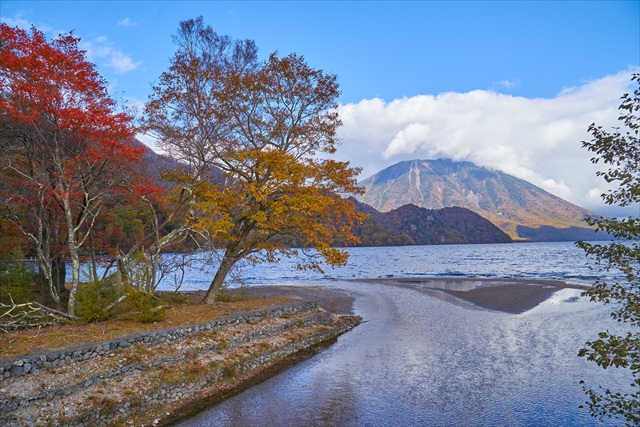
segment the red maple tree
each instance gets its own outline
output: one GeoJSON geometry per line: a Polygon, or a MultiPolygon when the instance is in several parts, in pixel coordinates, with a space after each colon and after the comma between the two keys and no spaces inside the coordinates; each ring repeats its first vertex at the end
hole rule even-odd
{"type": "MultiPolygon", "coordinates": [[[[118,105],[108,94],[105,81],[78,45],[79,39],[70,34],[61,35],[49,43],[43,33],[33,26],[29,32],[0,23],[0,143],[2,147],[2,170],[12,183],[2,194],[5,206],[29,208],[32,220],[24,222],[25,215],[15,215],[11,217],[25,235],[38,246],[38,262],[46,281],[51,283],[50,258],[45,237],[48,233],[46,216],[56,211],[63,223],[66,256],[71,260],[72,269],[68,313],[74,316],[75,296],[80,279],[80,249],[85,243],[106,199],[129,181],[132,163],[139,162],[144,148],[130,143],[134,134],[131,115],[118,111],[118,105]]],[[[54,300],[58,297],[52,288],[54,300]]]]}

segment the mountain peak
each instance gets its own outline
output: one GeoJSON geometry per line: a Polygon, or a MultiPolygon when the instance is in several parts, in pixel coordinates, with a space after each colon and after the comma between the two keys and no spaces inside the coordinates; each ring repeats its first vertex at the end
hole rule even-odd
{"type": "Polygon", "coordinates": [[[490,220],[513,238],[541,239],[536,230],[544,230],[544,240],[573,240],[595,237],[593,231],[587,228],[583,220],[587,216],[597,216],[596,214],[553,195],[526,181],[502,172],[477,166],[471,162],[441,158],[434,160],[410,160],[396,163],[364,180],[359,185],[365,189],[365,194],[359,197],[360,201],[368,204],[381,211],[388,211],[410,203],[428,209],[438,209],[457,206],[466,208],[490,220]],[[551,230],[557,230],[556,239],[552,235],[551,230]]]}

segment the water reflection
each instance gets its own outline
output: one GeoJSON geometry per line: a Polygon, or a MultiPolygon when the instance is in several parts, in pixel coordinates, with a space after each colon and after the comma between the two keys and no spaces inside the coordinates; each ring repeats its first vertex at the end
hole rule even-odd
{"type": "Polygon", "coordinates": [[[597,425],[585,410],[578,408],[586,399],[579,385],[580,379],[589,379],[595,383],[608,384],[624,383],[621,372],[614,370],[605,371],[575,355],[581,345],[605,324],[611,323],[606,309],[583,301],[572,302],[580,291],[569,289],[558,292],[552,299],[525,313],[516,315],[484,310],[471,310],[436,299],[410,288],[389,286],[379,283],[333,282],[332,286],[352,292],[356,296],[355,311],[367,321],[339,339],[336,344],[312,358],[180,424],[184,426],[265,426],[474,425],[597,425]]]}
{"type": "Polygon", "coordinates": [[[495,284],[495,280],[490,282],[471,279],[462,280],[451,278],[426,278],[424,279],[405,279],[385,280],[386,284],[404,285],[408,287],[419,288],[426,288],[436,290],[449,290],[467,292],[482,286],[488,286],[495,284]]]}
{"type": "Polygon", "coordinates": [[[580,296],[583,291],[578,289],[562,289],[555,292],[552,296],[529,311],[533,315],[541,313],[566,313],[583,311],[593,307],[593,303],[590,302],[588,298],[580,296]]]}

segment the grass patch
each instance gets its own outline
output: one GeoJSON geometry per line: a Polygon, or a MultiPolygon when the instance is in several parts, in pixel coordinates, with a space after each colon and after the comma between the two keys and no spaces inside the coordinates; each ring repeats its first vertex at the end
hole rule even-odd
{"type": "Polygon", "coordinates": [[[216,302],[226,303],[242,301],[246,299],[246,293],[241,289],[235,292],[229,292],[224,289],[222,289],[215,298],[216,302]]]}
{"type": "Polygon", "coordinates": [[[117,400],[109,397],[102,396],[94,400],[94,406],[99,409],[100,409],[103,414],[112,414],[116,412],[119,404],[117,400]]]}
{"type": "Polygon", "coordinates": [[[208,367],[201,365],[199,362],[195,361],[190,363],[185,367],[183,371],[184,379],[188,382],[195,382],[199,378],[207,374],[209,371],[208,367]]]}
{"type": "Polygon", "coordinates": [[[233,362],[234,361],[229,361],[223,369],[222,378],[223,380],[235,378],[238,374],[237,368],[233,362]]]}
{"type": "Polygon", "coordinates": [[[139,364],[145,362],[153,357],[153,352],[144,346],[139,343],[134,343],[129,349],[129,351],[125,352],[125,356],[122,362],[125,365],[139,364]]]}
{"type": "Polygon", "coordinates": [[[186,297],[185,301],[179,302],[171,301],[171,295],[160,295],[160,302],[167,307],[164,319],[153,323],[143,323],[134,319],[114,319],[86,324],[74,323],[49,327],[38,330],[26,330],[0,334],[0,359],[5,359],[17,356],[30,354],[36,351],[55,350],[82,343],[91,343],[112,340],[132,333],[150,330],[159,330],[205,322],[234,313],[246,312],[288,304],[293,301],[289,298],[284,297],[264,298],[247,298],[237,301],[206,305],[200,303],[200,297],[186,297]]]}

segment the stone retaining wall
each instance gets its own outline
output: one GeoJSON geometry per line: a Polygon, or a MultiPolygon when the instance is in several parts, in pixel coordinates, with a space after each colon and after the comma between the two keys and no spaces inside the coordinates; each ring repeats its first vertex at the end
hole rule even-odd
{"type": "MultiPolygon", "coordinates": [[[[120,425],[125,420],[136,419],[145,425],[175,421],[185,408],[224,394],[225,387],[237,390],[247,386],[252,379],[279,366],[284,366],[299,355],[330,343],[341,334],[355,327],[361,319],[354,316],[339,316],[320,310],[315,302],[306,302],[229,316],[204,323],[166,330],[144,332],[105,342],[89,344],[66,350],[21,357],[2,362],[3,374],[15,386],[13,377],[33,374],[42,369],[41,374],[47,374],[45,368],[77,363],[93,357],[116,355],[131,351],[139,351],[139,346],[167,343],[181,347],[180,340],[212,336],[205,331],[214,331],[224,327],[228,338],[209,342],[203,346],[197,345],[197,354],[187,350],[176,353],[170,352],[145,362],[131,358],[128,363],[110,366],[107,370],[41,390],[34,388],[17,396],[3,395],[0,385],[0,425],[8,427],[27,425],[102,426],[120,425]],[[128,381],[136,383],[142,379],[152,386],[133,394],[120,387],[128,381]],[[149,380],[160,372],[180,372],[179,376],[170,376],[156,383],[149,380]],[[198,369],[189,374],[189,366],[195,366],[193,358],[202,357],[210,362],[197,363],[198,369]],[[230,333],[239,324],[258,324],[249,328],[243,326],[244,333],[230,333]],[[115,395],[101,392],[104,388],[121,389],[115,395]],[[80,404],[75,409],[68,407],[70,399],[80,404]],[[282,336],[298,337],[294,340],[282,340],[282,336]],[[271,318],[281,318],[274,322],[262,323],[271,318]],[[279,342],[276,346],[261,344],[279,342]],[[225,355],[217,359],[210,355],[225,355]]],[[[40,377],[38,373],[32,378],[23,378],[16,381],[34,381],[40,377]]],[[[75,369],[83,369],[80,363],[75,369]]]]}
{"type": "Polygon", "coordinates": [[[296,304],[287,305],[265,310],[258,310],[215,319],[208,322],[164,330],[140,332],[116,339],[97,343],[92,343],[75,347],[68,349],[27,356],[21,356],[0,362],[0,383],[6,378],[19,376],[32,373],[43,368],[53,368],[86,360],[93,357],[103,356],[119,348],[126,348],[135,343],[147,345],[163,342],[170,342],[181,339],[202,331],[218,329],[222,327],[235,324],[256,322],[262,319],[291,315],[317,310],[317,302],[305,302],[296,304]]]}
{"type": "MultiPolygon", "coordinates": [[[[207,375],[192,383],[185,382],[173,385],[163,385],[151,393],[146,395],[144,400],[118,402],[119,409],[113,413],[107,413],[103,410],[87,413],[59,423],[58,427],[96,426],[103,427],[111,425],[114,421],[127,418],[151,407],[170,404],[177,401],[188,399],[211,384],[222,381],[226,378],[235,377],[259,368],[263,368],[271,364],[302,351],[312,348],[324,342],[330,341],[357,325],[360,321],[351,321],[339,322],[331,328],[285,346],[268,350],[212,371],[207,375]]],[[[159,419],[152,425],[166,425],[166,420],[159,419]]]]}
{"type": "MultiPolygon", "coordinates": [[[[186,358],[186,354],[181,354],[175,357],[167,357],[156,360],[150,364],[140,363],[121,366],[109,371],[94,375],[78,383],[68,384],[63,387],[45,391],[21,398],[20,400],[0,398],[0,415],[12,411],[16,411],[29,406],[35,402],[45,402],[60,398],[101,383],[105,381],[115,381],[120,377],[124,375],[138,373],[161,366],[169,366],[183,362],[186,358]]],[[[299,320],[293,320],[277,327],[258,330],[246,336],[241,336],[223,345],[215,344],[201,349],[201,352],[214,352],[222,348],[229,349],[252,341],[257,339],[261,339],[280,334],[288,330],[303,326],[314,325],[329,325],[333,323],[332,314],[327,312],[317,312],[299,320]]],[[[272,360],[271,356],[263,361],[272,360]]]]}

